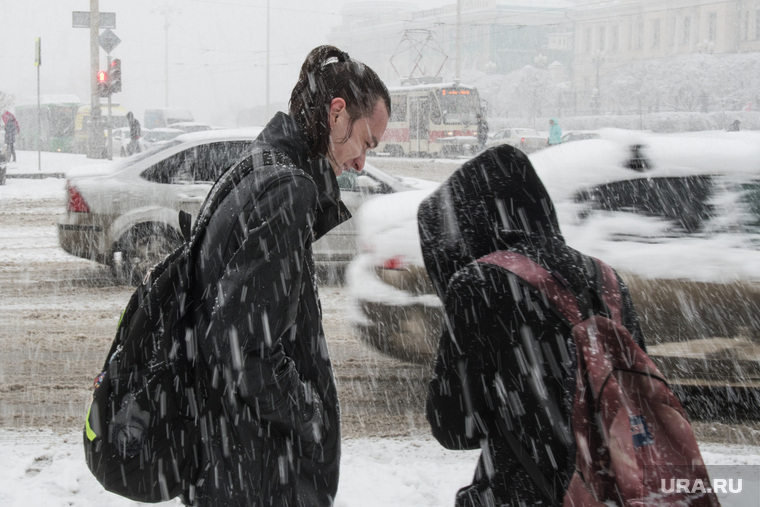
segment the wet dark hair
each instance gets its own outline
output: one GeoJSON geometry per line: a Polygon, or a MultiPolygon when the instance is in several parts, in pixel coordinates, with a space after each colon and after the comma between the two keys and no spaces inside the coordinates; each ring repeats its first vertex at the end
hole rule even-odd
{"type": "Polygon", "coordinates": [[[379,99],[383,100],[390,117],[391,105],[389,92],[379,77],[371,68],[360,62],[350,59],[348,54],[333,46],[323,45],[312,50],[302,65],[298,81],[292,91],[289,104],[289,113],[301,127],[308,139],[310,155],[327,154],[329,143],[329,111],[332,100],[339,97],[345,100],[350,122],[347,136],[351,135],[352,128],[356,120],[371,116],[379,99]]]}

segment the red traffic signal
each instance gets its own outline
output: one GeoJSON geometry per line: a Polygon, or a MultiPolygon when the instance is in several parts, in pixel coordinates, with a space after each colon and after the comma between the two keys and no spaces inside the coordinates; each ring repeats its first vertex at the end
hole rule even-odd
{"type": "Polygon", "coordinates": [[[108,74],[106,71],[100,70],[96,75],[98,94],[102,97],[109,96],[110,92],[108,84],[108,74]]]}
{"type": "Polygon", "coordinates": [[[108,86],[111,93],[116,93],[120,92],[122,88],[121,79],[121,59],[114,59],[110,61],[110,69],[108,75],[108,86]]]}

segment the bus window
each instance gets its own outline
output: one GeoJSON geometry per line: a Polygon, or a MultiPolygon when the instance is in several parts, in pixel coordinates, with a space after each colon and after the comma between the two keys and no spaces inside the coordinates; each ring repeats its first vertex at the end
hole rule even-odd
{"type": "Polygon", "coordinates": [[[421,140],[427,140],[428,136],[428,130],[430,111],[430,103],[428,99],[414,98],[416,99],[411,100],[410,108],[411,108],[409,121],[410,135],[410,139],[421,140]]]}
{"type": "Polygon", "coordinates": [[[476,123],[476,115],[480,110],[479,100],[477,94],[473,94],[469,90],[443,89],[438,97],[443,115],[444,124],[462,124],[471,125],[476,123]]]}
{"type": "Polygon", "coordinates": [[[430,110],[430,119],[433,124],[442,124],[440,105],[436,99],[435,101],[435,95],[431,93],[428,102],[430,110]]]}
{"type": "Polygon", "coordinates": [[[407,115],[407,108],[406,95],[391,95],[391,116],[389,121],[392,122],[406,121],[407,115]]]}

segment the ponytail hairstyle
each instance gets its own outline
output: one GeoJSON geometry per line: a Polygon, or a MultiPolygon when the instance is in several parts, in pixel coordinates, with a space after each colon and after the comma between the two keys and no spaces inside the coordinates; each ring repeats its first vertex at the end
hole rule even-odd
{"type": "Polygon", "coordinates": [[[327,154],[329,145],[329,114],[331,102],[335,98],[342,98],[346,103],[346,108],[350,121],[347,138],[351,135],[355,121],[372,115],[378,100],[382,98],[390,117],[391,105],[389,92],[379,77],[371,68],[360,62],[350,59],[348,54],[333,46],[323,45],[312,50],[302,65],[298,81],[292,91],[289,104],[289,113],[299,125],[308,138],[310,156],[323,155],[327,154]]]}

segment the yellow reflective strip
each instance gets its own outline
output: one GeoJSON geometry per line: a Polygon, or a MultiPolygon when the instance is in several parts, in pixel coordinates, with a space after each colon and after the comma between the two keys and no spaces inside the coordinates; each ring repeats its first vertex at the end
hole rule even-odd
{"type": "Polygon", "coordinates": [[[92,441],[96,438],[97,438],[97,434],[91,429],[90,424],[90,416],[91,404],[87,411],[86,420],[86,435],[89,440],[92,441]]]}

